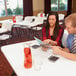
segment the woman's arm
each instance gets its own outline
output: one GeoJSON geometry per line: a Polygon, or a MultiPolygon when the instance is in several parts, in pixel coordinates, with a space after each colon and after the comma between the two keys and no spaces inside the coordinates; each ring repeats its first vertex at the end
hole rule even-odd
{"type": "Polygon", "coordinates": [[[50,40],[49,43],[50,44],[53,46],[56,46],[57,45],[57,41],[50,40]]]}
{"type": "Polygon", "coordinates": [[[46,34],[46,28],[44,26],[42,29],[42,40],[43,40],[47,39],[46,34]]]}
{"type": "Polygon", "coordinates": [[[44,43],[49,44],[53,46],[57,45],[57,42],[50,39],[47,39],[43,41],[44,43]]]}
{"type": "Polygon", "coordinates": [[[56,41],[58,46],[61,46],[63,44],[61,42],[63,41],[61,41],[62,39],[62,38],[64,30],[62,27],[60,27],[58,36],[57,37],[56,41]]]}

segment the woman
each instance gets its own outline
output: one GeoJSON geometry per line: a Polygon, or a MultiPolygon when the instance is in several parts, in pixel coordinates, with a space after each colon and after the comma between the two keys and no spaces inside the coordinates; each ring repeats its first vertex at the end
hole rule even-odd
{"type": "Polygon", "coordinates": [[[47,23],[45,27],[43,27],[42,32],[43,39],[43,43],[47,43],[48,44],[61,46],[62,45],[61,40],[63,33],[64,30],[63,29],[59,24],[59,18],[57,12],[49,12],[48,15],[47,19],[47,23]]]}

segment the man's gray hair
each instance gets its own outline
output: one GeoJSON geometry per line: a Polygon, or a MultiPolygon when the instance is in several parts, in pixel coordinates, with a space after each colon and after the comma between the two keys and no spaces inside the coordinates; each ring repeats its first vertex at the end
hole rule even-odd
{"type": "Polygon", "coordinates": [[[68,22],[72,22],[72,25],[70,26],[76,27],[76,13],[73,13],[71,14],[65,18],[65,24],[68,22]]]}

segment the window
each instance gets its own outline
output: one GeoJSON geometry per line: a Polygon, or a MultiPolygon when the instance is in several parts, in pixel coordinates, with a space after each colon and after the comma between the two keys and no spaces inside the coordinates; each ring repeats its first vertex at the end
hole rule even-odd
{"type": "Polygon", "coordinates": [[[0,0],[0,17],[5,16],[20,15],[23,15],[23,0],[0,0]]]}
{"type": "Polygon", "coordinates": [[[67,7],[68,3],[67,5],[68,1],[69,0],[51,0],[51,10],[54,11],[67,11],[67,7]]]}

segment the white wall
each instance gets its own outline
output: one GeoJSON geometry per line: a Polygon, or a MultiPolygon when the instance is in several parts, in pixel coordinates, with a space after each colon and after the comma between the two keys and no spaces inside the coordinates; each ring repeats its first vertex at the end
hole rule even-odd
{"type": "Polygon", "coordinates": [[[44,0],[33,0],[33,13],[36,14],[41,11],[45,12],[44,11],[44,0]]]}

